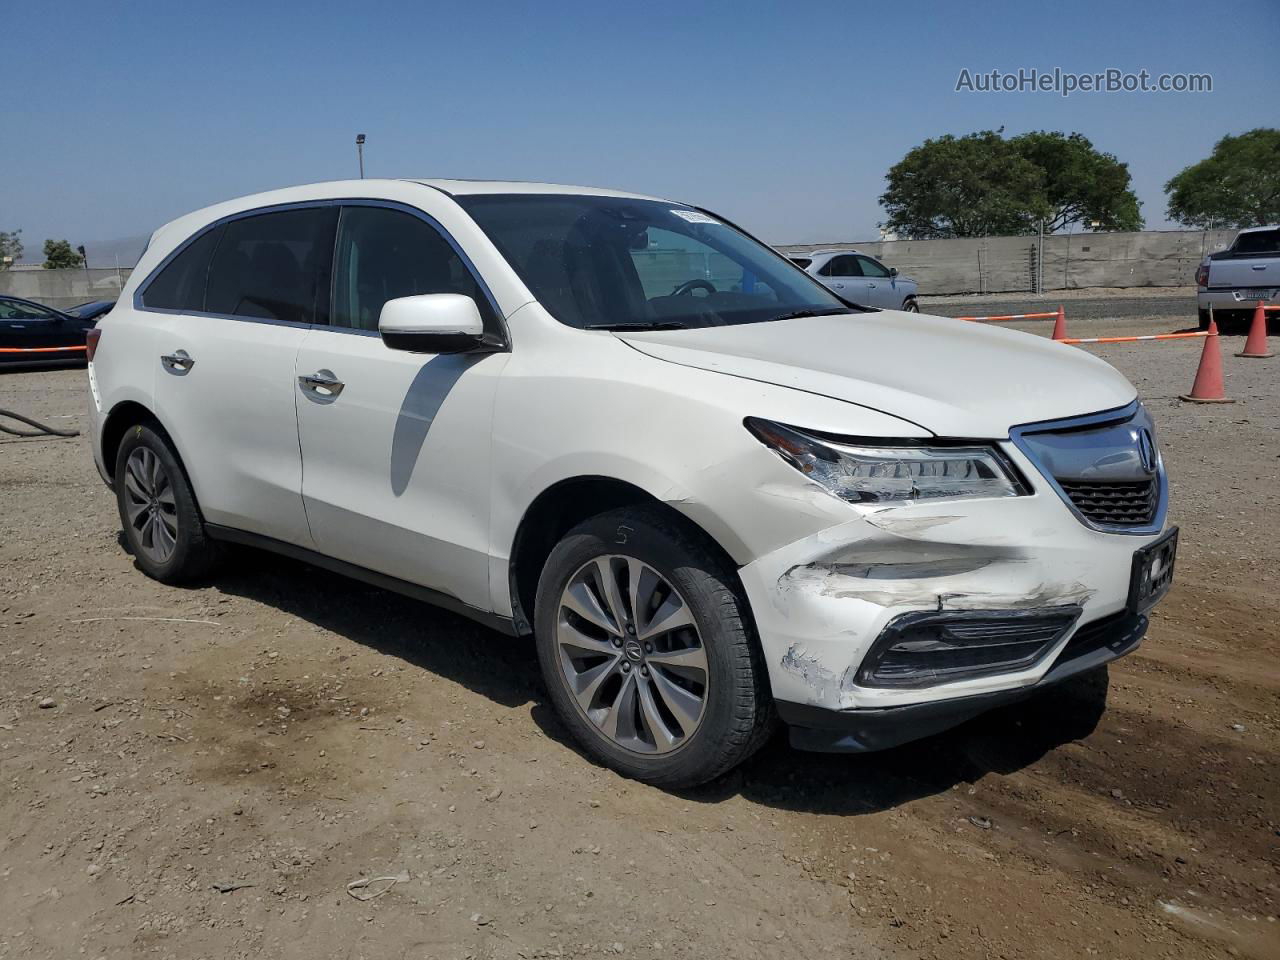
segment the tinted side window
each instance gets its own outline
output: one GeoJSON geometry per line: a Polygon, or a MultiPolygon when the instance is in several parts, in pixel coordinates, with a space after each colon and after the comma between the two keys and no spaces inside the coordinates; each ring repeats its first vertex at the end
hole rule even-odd
{"type": "Polygon", "coordinates": [[[0,300],[0,319],[30,321],[39,320],[53,320],[55,315],[34,305],[6,300],[0,300]]]}
{"type": "Polygon", "coordinates": [[[284,211],[251,216],[229,222],[211,262],[205,306],[207,312],[237,316],[304,323],[327,323],[328,279],[334,225],[338,209],[328,206],[284,211]]]}
{"type": "Polygon", "coordinates": [[[877,262],[865,256],[857,257],[860,266],[862,275],[868,277],[888,277],[889,273],[887,269],[877,262]]]}
{"type": "Polygon", "coordinates": [[[858,277],[863,275],[856,256],[848,255],[835,257],[831,264],[831,276],[840,277],[858,277]]]}
{"type": "Polygon", "coordinates": [[[489,315],[488,303],[468,267],[444,237],[431,224],[406,212],[386,208],[352,206],[342,208],[335,263],[332,325],[376,331],[382,306],[387,300],[420,294],[455,293],[473,297],[482,315],[489,315]]]}
{"type": "Polygon", "coordinates": [[[148,284],[142,295],[142,302],[145,307],[199,312],[204,309],[205,290],[210,259],[222,234],[223,227],[219,226],[205,233],[193,241],[162,269],[158,275],[148,284]]]}
{"type": "Polygon", "coordinates": [[[1240,234],[1232,250],[1237,253],[1263,253],[1280,251],[1280,231],[1272,230],[1240,234]]]}

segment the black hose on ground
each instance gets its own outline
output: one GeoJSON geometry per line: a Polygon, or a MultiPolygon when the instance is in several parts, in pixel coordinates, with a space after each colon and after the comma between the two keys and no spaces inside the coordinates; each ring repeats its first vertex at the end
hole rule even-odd
{"type": "Polygon", "coordinates": [[[0,422],[0,432],[19,437],[39,437],[47,435],[58,437],[76,437],[81,433],[77,430],[62,430],[46,425],[28,417],[6,409],[0,408],[0,417],[7,417],[21,422],[36,429],[29,431],[15,429],[0,422]]]}

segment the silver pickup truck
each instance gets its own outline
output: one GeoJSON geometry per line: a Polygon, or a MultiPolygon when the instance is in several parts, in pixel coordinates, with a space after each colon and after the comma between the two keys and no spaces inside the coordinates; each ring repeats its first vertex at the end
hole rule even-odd
{"type": "Polygon", "coordinates": [[[1208,329],[1210,307],[1219,322],[1241,319],[1253,311],[1259,299],[1272,306],[1280,295],[1280,226],[1272,225],[1241,230],[1229,248],[1206,256],[1196,271],[1197,297],[1200,329],[1208,329]]]}

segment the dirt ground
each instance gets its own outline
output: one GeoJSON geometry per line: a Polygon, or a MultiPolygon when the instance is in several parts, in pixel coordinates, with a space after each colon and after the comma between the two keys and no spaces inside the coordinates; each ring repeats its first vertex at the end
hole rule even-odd
{"type": "MultiPolygon", "coordinates": [[[[176,590],[143,578],[119,544],[114,500],[95,475],[85,440],[0,440],[0,958],[139,957],[535,958],[540,957],[815,958],[1280,957],[1280,787],[1280,583],[1280,360],[1235,359],[1242,338],[1223,338],[1230,405],[1185,405],[1201,341],[1092,347],[1132,378],[1156,416],[1172,479],[1174,520],[1183,527],[1177,581],[1139,651],[1092,678],[917,744],[862,757],[800,754],[779,738],[742,769],[696,792],[676,796],[618,778],[580,756],[550,712],[530,647],[426,606],[281,558],[245,551],[206,586],[176,590]]],[[[63,425],[83,424],[83,370],[0,374],[0,404],[63,425]]],[[[1127,329],[1153,333],[1187,326],[1185,317],[1124,318],[1127,329]]]]}

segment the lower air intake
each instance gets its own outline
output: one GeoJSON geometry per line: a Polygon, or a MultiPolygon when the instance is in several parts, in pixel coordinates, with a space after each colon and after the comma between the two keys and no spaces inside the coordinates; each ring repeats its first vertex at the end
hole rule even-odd
{"type": "Polygon", "coordinates": [[[891,621],[873,645],[856,674],[860,686],[888,688],[916,688],[1017,671],[1031,667],[1048,653],[1073,625],[1083,611],[1076,605],[1030,610],[980,611],[937,611],[904,614],[891,621]]]}

